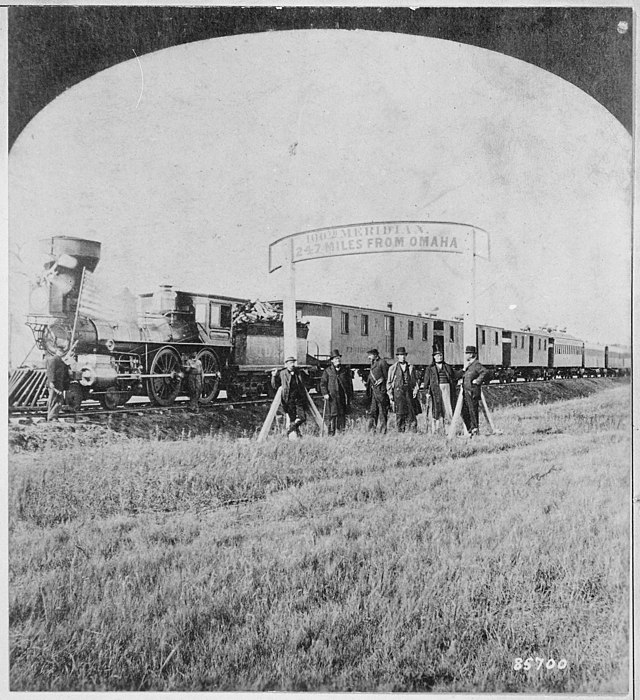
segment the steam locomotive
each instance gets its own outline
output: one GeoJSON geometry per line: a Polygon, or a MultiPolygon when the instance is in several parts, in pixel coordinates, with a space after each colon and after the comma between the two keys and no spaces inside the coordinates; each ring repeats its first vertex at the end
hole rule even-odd
{"type": "MultiPolygon", "coordinates": [[[[88,398],[98,399],[106,409],[125,404],[132,396],[147,396],[154,405],[170,406],[183,390],[185,357],[195,351],[204,368],[204,385],[200,402],[206,404],[212,402],[224,386],[230,399],[245,394],[271,392],[267,370],[282,363],[283,341],[282,322],[271,320],[267,323],[232,323],[234,310],[246,304],[247,300],[233,297],[177,291],[165,285],[153,292],[136,297],[125,291],[113,296],[100,289],[92,276],[100,260],[101,246],[99,242],[58,235],[42,242],[47,259],[43,272],[32,287],[27,324],[32,330],[37,345],[45,354],[54,354],[58,348],[71,356],[72,383],[66,401],[76,409],[88,398]]],[[[300,359],[305,360],[306,325],[298,324],[298,347],[300,359]]]]}
{"type": "MultiPolygon", "coordinates": [[[[109,410],[125,403],[133,396],[147,396],[154,405],[169,406],[183,393],[184,361],[194,351],[204,367],[204,386],[200,403],[211,403],[223,388],[233,401],[244,395],[271,395],[270,370],[282,364],[284,348],[282,323],[277,299],[270,308],[277,310],[269,319],[245,313],[250,301],[241,298],[179,291],[165,284],[153,292],[135,296],[125,290],[116,296],[101,290],[92,276],[100,260],[101,243],[72,237],[58,236],[42,241],[47,260],[41,275],[32,287],[27,325],[32,329],[38,348],[50,355],[59,349],[71,356],[72,383],[66,401],[76,409],[88,398],[98,399],[109,410]]],[[[420,369],[431,363],[432,347],[440,347],[450,365],[463,365],[462,320],[393,312],[352,306],[297,300],[297,363],[305,368],[309,387],[316,385],[333,348],[339,348],[345,362],[365,380],[368,372],[367,350],[377,346],[383,356],[393,358],[396,344],[407,346],[411,361],[420,369]]],[[[480,361],[492,370],[493,376],[504,381],[543,379],[555,377],[630,373],[630,349],[617,346],[595,346],[561,332],[549,329],[515,331],[493,326],[477,325],[477,343],[480,361]]]]}

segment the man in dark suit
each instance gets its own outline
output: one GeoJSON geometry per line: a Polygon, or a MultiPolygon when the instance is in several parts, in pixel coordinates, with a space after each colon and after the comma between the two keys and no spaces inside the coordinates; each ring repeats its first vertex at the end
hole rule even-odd
{"type": "Polygon", "coordinates": [[[299,427],[306,422],[306,413],[305,409],[307,404],[306,391],[303,379],[299,370],[296,366],[296,357],[286,357],[285,368],[281,370],[273,369],[271,379],[272,387],[276,390],[282,386],[281,404],[290,421],[287,433],[290,437],[301,437],[299,427]]]}
{"type": "Polygon", "coordinates": [[[417,432],[417,420],[413,400],[417,395],[420,386],[416,376],[415,367],[407,362],[407,350],[403,347],[398,347],[396,353],[398,360],[390,367],[387,380],[387,392],[391,401],[396,414],[396,424],[398,432],[405,432],[407,422],[411,431],[417,432]]]}
{"type": "Polygon", "coordinates": [[[433,361],[425,370],[423,382],[427,396],[431,396],[432,402],[433,418],[438,424],[439,428],[443,429],[445,416],[450,422],[452,418],[452,407],[455,403],[456,397],[456,374],[454,368],[444,361],[443,351],[435,345],[433,351],[433,361]]]}
{"type": "Polygon", "coordinates": [[[202,361],[198,357],[197,351],[192,351],[184,366],[187,380],[187,391],[189,398],[189,405],[191,412],[199,412],[199,403],[202,393],[204,381],[204,373],[202,361]]]}
{"type": "Polygon", "coordinates": [[[64,398],[64,394],[68,389],[70,385],[70,372],[69,367],[63,358],[64,349],[58,345],[55,350],[55,354],[47,357],[45,364],[49,390],[47,409],[47,421],[58,421],[60,412],[64,398]]]}
{"type": "Polygon", "coordinates": [[[462,379],[463,395],[463,401],[462,416],[471,437],[478,435],[478,429],[479,403],[481,396],[481,386],[487,375],[487,369],[477,360],[477,350],[475,346],[466,346],[465,351],[465,367],[462,379]]]}
{"type": "Polygon", "coordinates": [[[386,433],[389,407],[389,399],[386,390],[386,385],[389,368],[386,361],[380,357],[377,349],[373,348],[368,351],[368,356],[371,366],[367,380],[367,388],[370,394],[370,400],[368,430],[375,432],[379,422],[379,433],[386,433]]]}
{"type": "Polygon", "coordinates": [[[353,389],[351,372],[341,364],[341,356],[338,350],[334,350],[331,357],[331,364],[323,372],[320,383],[321,392],[327,404],[328,435],[335,435],[336,429],[341,432],[345,429],[346,421],[346,416],[353,398],[353,389]]]}

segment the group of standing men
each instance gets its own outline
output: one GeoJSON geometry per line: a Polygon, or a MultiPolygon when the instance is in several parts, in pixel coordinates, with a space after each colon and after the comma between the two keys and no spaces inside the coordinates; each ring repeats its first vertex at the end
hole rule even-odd
{"type": "Polygon", "coordinates": [[[421,385],[426,389],[427,397],[431,397],[433,416],[439,427],[443,430],[445,417],[451,421],[453,417],[453,407],[456,402],[456,390],[458,383],[462,384],[463,399],[462,408],[462,418],[471,436],[478,435],[478,412],[481,395],[481,386],[487,374],[487,370],[478,360],[478,352],[475,346],[469,344],[465,349],[465,369],[457,370],[445,361],[442,349],[437,346],[433,348],[433,360],[425,370],[421,383],[418,379],[415,367],[407,361],[407,351],[403,346],[396,350],[397,361],[389,367],[375,349],[369,350],[368,356],[371,363],[371,370],[367,381],[371,392],[371,403],[369,409],[369,429],[375,431],[377,427],[383,433],[387,433],[387,417],[390,405],[395,412],[397,430],[402,433],[408,428],[415,432],[418,427],[417,415],[421,410],[417,395],[421,385]]]}
{"type": "Polygon", "coordinates": [[[415,432],[417,428],[417,413],[422,411],[417,397],[421,385],[426,388],[427,397],[431,396],[433,417],[442,430],[445,418],[452,420],[458,382],[462,384],[463,397],[462,416],[470,435],[478,435],[479,402],[481,398],[481,386],[487,374],[487,369],[477,360],[477,350],[475,346],[466,346],[465,351],[465,368],[457,371],[449,364],[445,362],[442,349],[434,346],[432,363],[426,368],[421,383],[418,379],[415,367],[407,361],[407,350],[400,346],[396,352],[397,361],[389,367],[375,348],[367,352],[372,367],[367,380],[371,396],[369,415],[369,430],[386,432],[389,406],[395,411],[397,431],[404,432],[408,428],[415,432]]]}
{"type": "MultiPolygon", "coordinates": [[[[320,382],[320,391],[324,400],[323,417],[327,422],[327,432],[331,436],[343,431],[346,425],[346,416],[350,410],[353,399],[353,387],[351,373],[342,363],[342,356],[338,350],[334,350],[330,359],[330,363],[323,372],[320,382]]],[[[271,380],[274,390],[282,387],[281,404],[289,420],[288,435],[300,437],[299,427],[306,421],[306,408],[309,400],[303,379],[295,365],[297,358],[287,357],[284,370],[273,370],[271,380]]]]}
{"type": "MultiPolygon", "coordinates": [[[[417,412],[421,411],[417,394],[422,384],[432,401],[434,419],[443,430],[445,417],[452,420],[458,382],[462,384],[463,398],[462,417],[471,436],[478,435],[478,418],[482,384],[488,371],[477,359],[477,348],[468,345],[465,350],[465,368],[457,371],[444,360],[442,349],[434,346],[432,363],[427,367],[421,381],[414,365],[408,362],[406,348],[399,347],[396,353],[397,361],[389,366],[376,349],[368,350],[370,368],[367,380],[367,387],[370,397],[368,429],[372,431],[387,432],[388,413],[390,408],[395,412],[397,431],[417,430],[417,412]]],[[[320,392],[324,398],[323,415],[330,436],[345,429],[347,415],[353,400],[353,386],[350,370],[343,365],[340,352],[334,349],[328,366],[323,372],[320,382],[320,392]]],[[[271,385],[276,390],[282,387],[281,404],[289,420],[288,435],[293,438],[300,435],[300,426],[306,422],[306,409],[310,400],[294,357],[287,357],[283,370],[272,370],[271,385]]]]}

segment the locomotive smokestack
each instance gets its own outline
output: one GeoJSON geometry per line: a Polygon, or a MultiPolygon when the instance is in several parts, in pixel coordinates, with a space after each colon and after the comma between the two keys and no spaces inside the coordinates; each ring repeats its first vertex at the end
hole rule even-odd
{"type": "Polygon", "coordinates": [[[32,290],[30,305],[30,313],[38,315],[58,315],[74,310],[84,269],[93,272],[97,266],[100,259],[101,242],[65,236],[55,236],[40,241],[40,250],[49,258],[44,266],[45,272],[40,282],[40,290],[46,289],[46,300],[42,298],[42,291],[32,290]],[[47,282],[47,286],[42,286],[43,279],[47,282]]]}
{"type": "Polygon", "coordinates": [[[56,265],[63,267],[69,267],[69,258],[74,258],[78,263],[70,269],[79,269],[81,275],[82,268],[86,268],[90,273],[94,271],[100,259],[101,246],[100,242],[72,237],[62,236],[55,236],[41,241],[41,250],[50,257],[50,262],[45,267],[49,267],[56,265]]]}

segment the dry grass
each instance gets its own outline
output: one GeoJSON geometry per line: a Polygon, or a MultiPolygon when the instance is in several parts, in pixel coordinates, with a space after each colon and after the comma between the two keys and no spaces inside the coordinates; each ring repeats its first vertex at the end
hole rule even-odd
{"type": "Polygon", "coordinates": [[[374,690],[623,692],[627,689],[628,661],[629,531],[628,502],[630,461],[629,390],[624,387],[569,402],[497,411],[494,417],[504,435],[449,442],[429,435],[367,436],[361,420],[336,440],[308,437],[294,444],[274,438],[265,443],[209,437],[163,442],[105,435],[89,449],[85,446],[13,455],[9,469],[11,690],[374,690]],[[515,657],[566,658],[567,669],[514,671],[515,657]]]}

